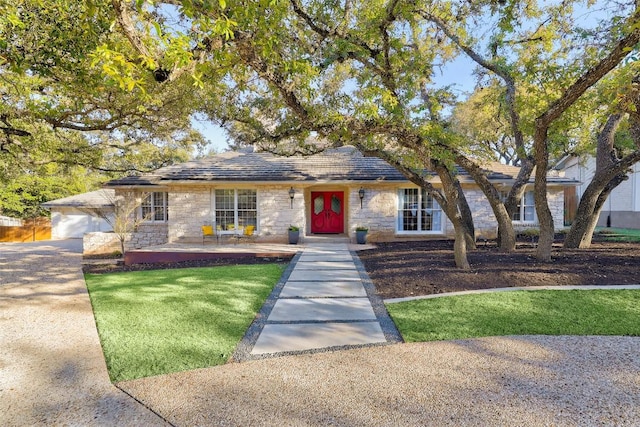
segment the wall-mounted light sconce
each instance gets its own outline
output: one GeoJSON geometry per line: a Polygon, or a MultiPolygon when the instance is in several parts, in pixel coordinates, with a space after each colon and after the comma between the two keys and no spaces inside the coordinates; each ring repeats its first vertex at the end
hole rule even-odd
{"type": "Polygon", "coordinates": [[[295,191],[293,187],[291,187],[288,193],[290,198],[291,208],[293,207],[293,200],[295,195],[295,191]]]}
{"type": "Polygon", "coordinates": [[[365,191],[363,187],[361,187],[358,192],[358,194],[360,199],[361,205],[361,210],[362,208],[362,203],[365,195],[365,191]]]}

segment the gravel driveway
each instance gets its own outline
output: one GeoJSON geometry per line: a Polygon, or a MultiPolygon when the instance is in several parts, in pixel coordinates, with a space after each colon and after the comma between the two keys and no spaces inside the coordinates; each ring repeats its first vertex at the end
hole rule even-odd
{"type": "Polygon", "coordinates": [[[232,364],[121,383],[121,387],[155,410],[174,425],[263,426],[591,426],[640,426],[640,339],[625,337],[561,337],[521,336],[413,344],[401,344],[336,352],[310,354],[232,364]]]}
{"type": "Polygon", "coordinates": [[[166,425],[160,418],[118,389],[110,383],[96,330],[91,306],[81,270],[81,240],[68,240],[27,243],[0,243],[0,426],[62,425],[95,426],[120,425],[166,425]]]}
{"type": "MultiPolygon", "coordinates": [[[[285,426],[418,426],[428,425],[519,426],[563,426],[640,425],[640,338],[624,337],[503,337],[415,344],[404,344],[267,359],[159,376],[120,383],[120,387],[174,425],[285,426]]],[[[164,421],[109,383],[80,266],[78,242],[50,242],[33,244],[0,244],[0,425],[163,425],[164,421]]]]}

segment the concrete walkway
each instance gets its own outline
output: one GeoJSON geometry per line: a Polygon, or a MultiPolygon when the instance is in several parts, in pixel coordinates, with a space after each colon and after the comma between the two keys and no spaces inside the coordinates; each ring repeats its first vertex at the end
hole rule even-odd
{"type": "Polygon", "coordinates": [[[301,254],[296,256],[269,298],[254,324],[249,330],[234,357],[235,360],[246,360],[267,356],[359,346],[402,342],[400,335],[388,315],[380,298],[376,296],[371,282],[357,256],[349,250],[347,244],[326,243],[307,245],[301,254]]]}

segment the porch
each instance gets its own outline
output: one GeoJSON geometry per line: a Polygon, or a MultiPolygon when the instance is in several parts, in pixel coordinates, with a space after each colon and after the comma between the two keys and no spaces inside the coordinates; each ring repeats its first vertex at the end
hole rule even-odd
{"type": "Polygon", "coordinates": [[[297,253],[310,246],[327,245],[342,243],[348,245],[349,250],[354,251],[374,248],[369,244],[355,244],[348,236],[305,236],[302,242],[296,244],[240,242],[236,243],[226,240],[219,243],[214,240],[196,243],[171,243],[129,250],[125,255],[124,260],[125,265],[144,263],[160,263],[227,258],[244,258],[249,257],[279,259],[291,259],[297,253]]]}

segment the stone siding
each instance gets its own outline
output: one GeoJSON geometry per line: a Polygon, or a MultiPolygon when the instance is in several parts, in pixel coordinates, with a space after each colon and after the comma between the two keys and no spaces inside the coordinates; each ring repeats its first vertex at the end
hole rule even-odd
{"type": "MultiPolygon", "coordinates": [[[[393,184],[380,184],[373,186],[331,186],[345,192],[345,234],[355,239],[355,228],[359,226],[369,227],[367,239],[372,242],[381,241],[435,238],[445,235],[452,238],[454,231],[452,225],[443,212],[442,217],[444,224],[442,234],[400,234],[396,232],[397,220],[398,188],[406,187],[393,184]],[[362,187],[365,192],[361,209],[358,191],[362,187]]],[[[139,225],[137,230],[127,241],[127,249],[138,248],[163,244],[169,242],[201,242],[201,226],[213,223],[212,187],[195,187],[186,191],[181,187],[169,188],[169,219],[167,223],[153,222],[145,222],[139,225]]],[[[311,193],[316,187],[293,186],[295,192],[293,203],[289,196],[290,185],[262,185],[253,187],[257,189],[258,224],[255,241],[262,242],[278,242],[283,243],[287,241],[287,229],[291,224],[300,227],[301,243],[309,230],[311,193]]],[[[476,230],[479,236],[494,238],[497,230],[497,224],[491,208],[483,193],[478,188],[465,188],[465,193],[473,215],[476,230]]],[[[556,228],[563,228],[564,196],[562,188],[550,188],[548,197],[556,228]]],[[[516,229],[538,227],[537,223],[515,225],[516,229]]]]}
{"type": "Polygon", "coordinates": [[[181,189],[170,189],[168,196],[168,241],[172,242],[201,240],[202,233],[201,228],[204,225],[210,225],[213,223],[212,200],[211,189],[207,188],[196,188],[188,190],[188,192],[181,189]]]}
{"type": "Polygon", "coordinates": [[[395,236],[397,208],[397,191],[395,186],[383,186],[370,187],[362,186],[365,191],[365,195],[362,201],[362,208],[360,208],[360,200],[358,192],[361,187],[353,187],[349,189],[348,194],[350,210],[348,220],[348,234],[355,238],[355,227],[362,226],[368,227],[369,231],[367,235],[367,240],[372,242],[392,240],[395,236]]]}
{"type": "MultiPolygon", "coordinates": [[[[492,239],[496,237],[497,231],[497,222],[491,206],[483,193],[478,189],[465,189],[464,192],[471,210],[477,237],[479,236],[492,239]]],[[[453,229],[452,224],[450,229],[453,229]]]]}
{"type": "Polygon", "coordinates": [[[307,223],[305,215],[305,192],[303,188],[294,186],[295,194],[292,202],[288,193],[290,186],[265,186],[258,189],[258,230],[261,240],[265,241],[280,242],[288,242],[288,229],[291,224],[300,227],[300,240],[303,241],[306,234],[307,227],[307,223]]]}
{"type": "Polygon", "coordinates": [[[164,244],[168,242],[168,227],[167,223],[161,222],[146,222],[138,225],[137,230],[129,235],[125,242],[125,249],[127,250],[144,248],[144,247],[160,245],[164,244]]]}
{"type": "Polygon", "coordinates": [[[83,234],[83,254],[88,255],[107,254],[111,254],[115,252],[121,252],[121,247],[118,235],[112,232],[92,232],[83,234]]]}
{"type": "MultiPolygon", "coordinates": [[[[268,242],[287,242],[287,230],[290,225],[300,226],[300,237],[304,236],[306,228],[305,211],[305,198],[303,189],[294,187],[296,191],[293,202],[293,207],[288,193],[290,186],[257,186],[257,208],[258,222],[255,234],[255,241],[268,242]]],[[[181,188],[174,188],[169,190],[168,242],[194,242],[201,241],[202,236],[201,225],[213,225],[214,218],[212,194],[215,188],[194,188],[187,191],[181,188]]]]}
{"type": "MultiPolygon", "coordinates": [[[[488,201],[482,192],[478,189],[465,189],[464,191],[471,210],[477,235],[489,238],[495,238],[497,231],[497,222],[492,209],[488,201]]],[[[548,202],[554,221],[554,226],[556,230],[564,228],[564,193],[562,188],[557,188],[551,187],[548,191],[548,202]]],[[[540,227],[537,221],[532,223],[514,223],[515,230],[522,230],[540,227]]]]}

